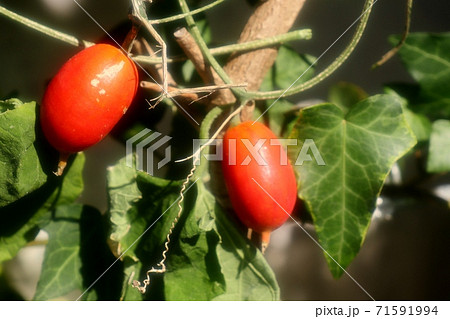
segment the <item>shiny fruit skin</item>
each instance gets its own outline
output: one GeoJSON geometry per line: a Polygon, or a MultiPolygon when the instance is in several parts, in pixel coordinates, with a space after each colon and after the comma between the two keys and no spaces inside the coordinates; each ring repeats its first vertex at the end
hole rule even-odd
{"type": "Polygon", "coordinates": [[[128,109],[136,93],[139,80],[135,64],[119,49],[107,44],[97,44],[81,51],[66,62],[50,82],[44,95],[40,111],[41,126],[46,137],[52,146],[62,153],[74,153],[85,149],[97,143],[105,137],[128,109]]]}
{"type": "Polygon", "coordinates": [[[240,124],[227,130],[223,140],[223,156],[222,167],[224,178],[232,205],[238,217],[243,224],[257,232],[262,233],[269,232],[281,226],[290,216],[297,200],[297,193],[296,180],[293,168],[289,161],[283,163],[280,158],[287,160],[286,151],[279,145],[279,141],[273,132],[263,124],[249,121],[240,124]],[[246,138],[252,145],[256,145],[259,140],[266,139],[261,148],[254,147],[253,151],[257,151],[266,164],[261,166],[243,142],[246,138]],[[248,155],[251,160],[247,165],[242,165],[248,155]]]}

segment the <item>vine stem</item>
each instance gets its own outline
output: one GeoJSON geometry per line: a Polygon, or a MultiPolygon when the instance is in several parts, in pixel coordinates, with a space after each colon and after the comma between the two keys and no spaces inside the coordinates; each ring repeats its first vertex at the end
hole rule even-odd
{"type": "Polygon", "coordinates": [[[204,148],[210,145],[217,137],[223,129],[232,119],[235,116],[240,112],[245,105],[245,103],[244,103],[237,108],[224,120],[216,131],[206,143],[202,144],[202,145],[196,152],[189,156],[185,158],[177,160],[175,160],[176,163],[183,162],[185,161],[193,158],[195,163],[199,160],[201,152],[204,148]]]}
{"type": "Polygon", "coordinates": [[[249,99],[261,100],[272,99],[278,99],[285,96],[288,96],[299,93],[316,85],[336,71],[347,59],[353,51],[361,38],[366,26],[373,6],[378,0],[366,0],[363,9],[362,13],[358,19],[350,26],[346,29],[344,33],[329,46],[310,67],[311,67],[350,29],[359,19],[359,23],[357,29],[350,42],[341,54],[337,57],[333,63],[332,63],[320,73],[313,78],[299,85],[294,84],[299,80],[301,75],[289,88],[285,89],[263,92],[246,92],[246,98],[249,99]]]}
{"type": "MultiPolygon", "coordinates": [[[[236,88],[232,89],[234,94],[244,100],[254,99],[259,100],[274,99],[299,93],[308,89],[314,86],[329,76],[341,66],[352,52],[358,43],[366,26],[372,7],[379,0],[366,0],[359,24],[352,40],[336,60],[320,73],[310,80],[298,85],[293,85],[287,89],[264,92],[247,92],[244,90],[236,88]]],[[[40,32],[59,40],[74,46],[78,46],[82,45],[86,47],[94,45],[94,43],[84,40],[79,39],[73,36],[64,33],[43,25],[0,6],[0,14],[40,32]]],[[[205,58],[225,83],[230,85],[231,81],[226,73],[213,56],[213,51],[209,49],[204,41],[192,15],[194,11],[190,11],[185,0],[179,0],[180,7],[183,12],[183,16],[192,32],[193,36],[200,48],[205,58]]],[[[147,60],[140,57],[133,58],[138,62],[161,63],[160,59],[153,61],[149,59],[147,60]]],[[[234,50],[251,50],[255,48],[246,48],[240,44],[235,44],[234,50]]],[[[231,46],[219,50],[214,54],[221,54],[220,50],[227,52],[231,46]]],[[[167,59],[167,62],[172,62],[176,59],[167,59]]]]}
{"type": "Polygon", "coordinates": [[[191,16],[205,11],[214,7],[225,1],[226,0],[217,0],[213,2],[200,8],[193,10],[187,13],[184,13],[160,19],[155,19],[148,21],[152,24],[159,24],[176,21],[176,20],[183,19],[187,16],[191,16]]]}
{"type": "Polygon", "coordinates": [[[405,42],[410,30],[411,16],[412,10],[413,0],[407,0],[406,9],[406,15],[405,28],[401,39],[394,48],[393,48],[383,55],[381,59],[375,63],[372,67],[372,69],[379,67],[385,63],[394,56],[398,52],[405,42]]]}
{"type": "Polygon", "coordinates": [[[29,27],[35,30],[54,38],[74,46],[80,46],[88,47],[94,45],[94,43],[84,40],[79,39],[71,35],[69,35],[51,28],[43,25],[20,15],[7,9],[0,5],[0,14],[1,14],[13,20],[29,27]]]}
{"type": "MultiPolygon", "coordinates": [[[[219,76],[225,84],[231,84],[231,80],[227,74],[214,57],[211,53],[201,34],[200,30],[198,28],[192,15],[187,15],[185,18],[187,24],[192,33],[192,35],[200,49],[204,57],[219,76]]],[[[181,9],[184,14],[189,14],[190,10],[185,0],[178,0],[181,9]]],[[[240,98],[246,96],[246,91],[242,89],[236,88],[232,88],[231,90],[235,95],[235,96],[240,98]]],[[[247,100],[245,97],[240,100],[247,100]]]]}
{"type": "MultiPolygon", "coordinates": [[[[236,52],[250,51],[281,44],[299,40],[308,40],[312,38],[312,33],[311,29],[302,29],[293,31],[283,34],[247,42],[227,45],[209,49],[210,53],[214,56],[224,55],[236,52]]],[[[158,57],[153,57],[138,55],[133,57],[134,60],[140,63],[155,64],[160,64],[163,60],[158,57]]],[[[184,56],[177,56],[166,59],[168,63],[184,61],[188,58],[184,56]]]]}

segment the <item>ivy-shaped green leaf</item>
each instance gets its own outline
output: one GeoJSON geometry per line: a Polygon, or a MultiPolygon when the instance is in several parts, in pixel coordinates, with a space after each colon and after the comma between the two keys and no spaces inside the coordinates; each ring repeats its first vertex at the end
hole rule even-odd
{"type": "MultiPolygon", "coordinates": [[[[408,36],[406,41],[399,51],[400,57],[405,64],[408,70],[415,80],[428,92],[436,97],[443,97],[450,98],[449,86],[450,78],[450,33],[435,34],[427,33],[413,33],[408,36]]],[[[392,37],[391,42],[395,41],[397,37],[392,37]]]]}
{"type": "Polygon", "coordinates": [[[347,267],[358,252],[364,240],[375,204],[385,179],[395,161],[415,145],[416,141],[404,117],[400,100],[394,96],[384,95],[377,95],[357,103],[346,115],[341,108],[332,104],[323,104],[303,109],[296,125],[291,133],[291,137],[298,140],[298,146],[288,151],[298,175],[300,187],[299,195],[306,203],[312,215],[321,245],[330,256],[325,255],[330,269],[334,277],[342,276],[343,271],[340,266],[347,267]]]}
{"type": "MultiPolygon", "coordinates": [[[[450,118],[450,33],[433,34],[431,33],[412,33],[408,37],[405,43],[399,51],[399,55],[412,77],[419,83],[419,87],[404,86],[399,88],[398,92],[409,99],[411,110],[426,114],[432,118],[450,118]]],[[[398,42],[398,37],[394,36],[389,39],[393,43],[398,42]]]]}

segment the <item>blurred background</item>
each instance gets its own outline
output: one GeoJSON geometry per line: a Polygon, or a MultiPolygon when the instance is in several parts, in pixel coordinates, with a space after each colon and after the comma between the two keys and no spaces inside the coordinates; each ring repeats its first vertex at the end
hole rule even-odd
{"type": "MultiPolygon", "coordinates": [[[[366,239],[360,253],[348,269],[348,273],[376,300],[433,300],[450,300],[450,212],[448,208],[450,177],[443,175],[419,186],[427,192],[391,187],[400,185],[405,181],[413,179],[418,170],[414,161],[406,158],[393,168],[391,179],[381,197],[366,239]]],[[[283,300],[366,300],[370,297],[347,275],[336,281],[332,278],[325,262],[322,250],[307,236],[306,232],[315,237],[314,228],[306,223],[303,230],[292,222],[275,231],[266,256],[277,275],[283,300]]],[[[65,61],[79,50],[0,16],[0,96],[16,96],[24,101],[40,101],[47,82],[65,61]]],[[[389,35],[402,33],[404,26],[406,1],[378,0],[374,7],[365,35],[350,59],[329,78],[314,88],[295,97],[299,103],[313,98],[326,100],[330,86],[341,81],[353,82],[370,94],[382,93],[383,84],[393,82],[408,82],[412,80],[397,58],[393,58],[385,66],[373,71],[369,67],[391,48],[386,39],[389,35]]],[[[307,0],[294,28],[312,28],[314,38],[294,45],[300,52],[318,56],[359,16],[363,1],[347,0],[307,0]]],[[[13,11],[56,29],[93,42],[104,36],[104,32],[71,0],[2,0],[1,5],[13,11]]],[[[3,264],[0,282],[0,299],[32,299],[40,270],[44,248],[36,246],[23,249],[16,258],[3,264]]],[[[108,138],[86,152],[85,189],[81,201],[103,211],[107,209],[105,182],[105,168],[126,154],[123,145],[112,138],[108,138]]],[[[229,0],[207,13],[212,31],[212,37],[217,44],[227,44],[235,42],[252,9],[241,0],[229,0]]],[[[450,32],[450,1],[415,0],[413,10],[411,32],[450,32]]],[[[78,0],[80,4],[91,14],[104,29],[110,30],[127,19],[129,0],[78,0]]],[[[319,69],[332,62],[349,40],[353,29],[325,54],[318,64],[319,69]]]]}

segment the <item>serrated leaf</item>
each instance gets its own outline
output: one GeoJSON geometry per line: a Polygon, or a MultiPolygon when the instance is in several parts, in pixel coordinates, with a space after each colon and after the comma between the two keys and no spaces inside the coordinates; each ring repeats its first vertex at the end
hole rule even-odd
{"type": "MultiPolygon", "coordinates": [[[[400,100],[394,96],[384,95],[377,95],[357,103],[346,115],[339,107],[332,104],[323,104],[303,109],[296,125],[291,133],[291,137],[298,140],[298,146],[288,151],[298,175],[300,187],[299,195],[306,203],[312,215],[321,245],[339,265],[345,268],[349,265],[358,252],[364,240],[376,200],[384,181],[394,162],[415,145],[416,141],[404,117],[400,100]],[[318,153],[326,165],[318,165],[316,153],[312,147],[311,140],[317,148],[318,153]],[[304,145],[308,146],[306,150],[301,151],[304,145]]],[[[333,276],[338,277],[344,272],[329,256],[325,255],[333,276]]]]}
{"type": "Polygon", "coordinates": [[[7,205],[28,194],[35,190],[44,184],[47,179],[47,176],[42,168],[39,156],[34,144],[36,139],[35,125],[36,119],[36,106],[34,102],[22,104],[17,100],[2,101],[2,112],[0,115],[0,207],[7,205]]]}
{"type": "Polygon", "coordinates": [[[49,221],[53,210],[60,205],[70,204],[79,197],[83,189],[83,184],[82,173],[85,161],[84,155],[80,152],[66,169],[65,174],[61,177],[52,176],[44,185],[35,191],[0,209],[0,217],[2,221],[0,224],[0,262],[6,260],[13,258],[16,254],[28,241],[33,240],[40,227],[45,226],[49,221]]]}
{"type": "Polygon", "coordinates": [[[446,172],[450,171],[450,121],[446,120],[436,120],[432,125],[428,157],[427,164],[427,171],[434,173],[446,172]]]}

